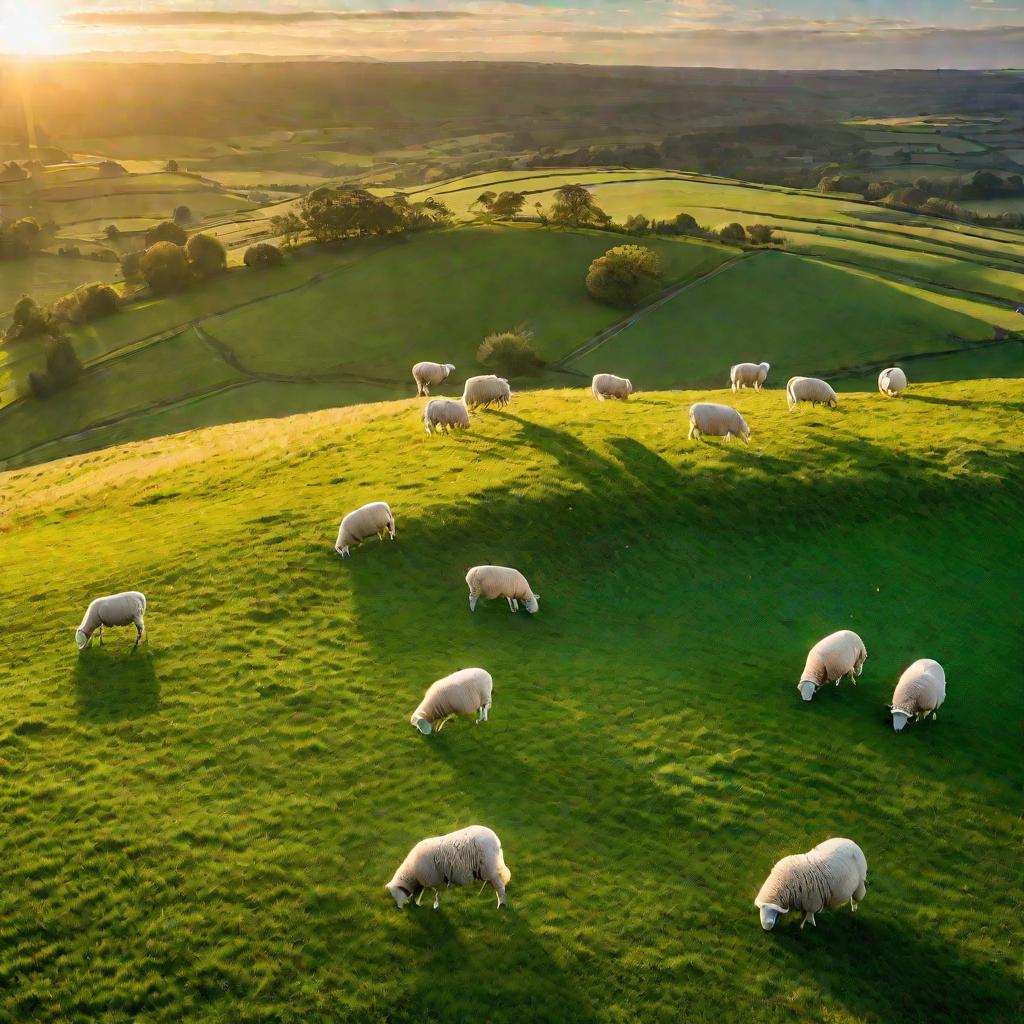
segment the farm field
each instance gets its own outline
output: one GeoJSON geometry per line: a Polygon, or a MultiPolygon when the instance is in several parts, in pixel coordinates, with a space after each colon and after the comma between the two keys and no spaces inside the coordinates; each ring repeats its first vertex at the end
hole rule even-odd
{"type": "Polygon", "coordinates": [[[1016,523],[1024,486],[1024,436],[1005,427],[1022,406],[1017,382],[918,385],[899,402],[872,394],[846,395],[839,410],[787,414],[780,393],[652,392],[600,406],[583,391],[518,394],[506,411],[479,414],[465,436],[427,439],[414,400],[171,436],[0,476],[0,605],[9,655],[1,681],[3,863],[0,1014],[11,1020],[294,1021],[346,1017],[373,1022],[572,1020],[582,1022],[821,1022],[966,1020],[1006,1024],[1020,1007],[1018,867],[1009,852],[1020,839],[1021,564],[1016,523]],[[512,875],[506,912],[470,887],[443,892],[440,910],[395,908],[383,886],[415,840],[478,821],[498,831],[512,875]],[[831,911],[802,932],[791,914],[765,935],[752,900],[773,862],[833,834],[854,837],[869,859],[867,894],[858,912],[831,911]],[[490,722],[421,738],[407,720],[429,681],[470,663],[490,668],[496,683],[490,722]],[[146,591],[148,640],[134,656],[123,629],[78,656],[70,635],[90,597],[120,585],[146,591]],[[809,645],[842,626],[864,636],[870,655],[858,686],[830,687],[804,706],[795,687],[809,645]],[[902,667],[919,655],[939,658],[950,682],[942,717],[894,736],[885,705],[902,667]],[[513,616],[498,602],[467,611],[465,568],[488,561],[521,566],[542,598],[537,617],[513,616]],[[392,501],[399,529],[395,543],[371,542],[341,563],[331,549],[342,512],[379,497],[392,501]],[[754,430],[751,447],[685,441],[687,405],[706,397],[735,402],[754,430]]]}

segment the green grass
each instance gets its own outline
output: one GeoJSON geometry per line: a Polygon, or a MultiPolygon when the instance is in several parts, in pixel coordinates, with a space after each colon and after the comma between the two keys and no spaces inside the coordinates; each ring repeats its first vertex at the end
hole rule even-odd
{"type": "MultiPolygon", "coordinates": [[[[415,236],[364,259],[310,291],[296,292],[228,314],[209,326],[211,331],[239,354],[247,366],[264,371],[293,372],[296,365],[308,368],[344,367],[368,375],[404,379],[415,361],[432,357],[457,364],[459,381],[476,372],[475,351],[487,334],[524,323],[534,331],[534,345],[542,358],[555,360],[622,314],[589,298],[582,284],[589,262],[626,238],[601,232],[539,231],[535,229],[477,227],[415,236]]],[[[736,250],[702,242],[669,240],[652,242],[664,262],[666,285],[707,272],[736,254],[736,250]]]]}
{"type": "Polygon", "coordinates": [[[605,371],[629,375],[637,387],[726,383],[731,364],[741,361],[770,361],[772,382],[779,387],[793,374],[824,373],[889,360],[905,353],[941,351],[993,337],[991,324],[933,300],[929,293],[886,281],[855,269],[838,267],[803,257],[768,251],[749,257],[711,279],[681,293],[572,365],[574,369],[590,374],[605,371]]]}
{"type": "Polygon", "coordinates": [[[736,397],[755,433],[750,449],[685,441],[687,393],[642,394],[627,404],[596,404],[584,389],[516,397],[507,412],[480,415],[461,438],[426,439],[413,401],[172,437],[2,476],[0,599],[7,655],[0,679],[0,846],[7,872],[0,893],[0,1016],[10,1021],[377,1021],[781,1022],[1009,1022],[1019,1013],[1020,654],[1022,568],[1017,525],[1024,473],[1018,382],[916,386],[898,403],[872,395],[846,396],[840,411],[788,415],[777,393],[736,397]],[[415,840],[475,822],[498,831],[512,875],[506,913],[471,888],[444,893],[441,910],[395,910],[382,886],[415,840]],[[802,932],[791,918],[765,935],[751,902],[774,860],[832,835],[854,837],[869,859],[868,892],[859,912],[833,911],[802,932]],[[430,680],[470,663],[493,671],[496,701],[488,725],[456,724],[426,740],[407,721],[430,680]],[[794,689],[808,646],[840,626],[858,630],[871,653],[859,686],[831,688],[805,707],[794,689]],[[126,586],[147,592],[149,643],[133,656],[124,630],[79,657],[70,635],[90,597],[126,586]],[[903,666],[920,655],[939,658],[950,682],[942,719],[893,734],[884,705],[903,666]],[[514,617],[496,603],[469,614],[462,577],[468,565],[491,560],[520,566],[542,596],[539,615],[514,617]],[[364,500],[390,500],[399,523],[396,543],[367,545],[342,564],[331,551],[339,516],[364,500]]]}

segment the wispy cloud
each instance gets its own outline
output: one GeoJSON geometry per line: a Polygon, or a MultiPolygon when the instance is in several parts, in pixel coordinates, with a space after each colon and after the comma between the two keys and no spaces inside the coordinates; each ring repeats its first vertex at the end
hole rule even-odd
{"type": "Polygon", "coordinates": [[[197,9],[127,10],[80,10],[65,14],[63,20],[72,24],[132,26],[223,25],[249,26],[284,25],[344,21],[443,21],[473,19],[479,15],[467,9],[430,10],[426,9],[393,9],[350,11],[313,10],[299,11],[229,10],[197,9]]]}

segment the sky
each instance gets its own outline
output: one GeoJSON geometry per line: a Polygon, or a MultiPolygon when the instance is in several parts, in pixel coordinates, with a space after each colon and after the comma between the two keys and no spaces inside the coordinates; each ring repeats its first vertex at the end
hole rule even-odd
{"type": "Polygon", "coordinates": [[[40,54],[102,52],[138,59],[181,52],[221,59],[246,54],[288,57],[315,56],[393,60],[519,60],[585,63],[770,68],[983,68],[1024,66],[1024,0],[232,0],[0,0],[0,51],[40,54]]]}

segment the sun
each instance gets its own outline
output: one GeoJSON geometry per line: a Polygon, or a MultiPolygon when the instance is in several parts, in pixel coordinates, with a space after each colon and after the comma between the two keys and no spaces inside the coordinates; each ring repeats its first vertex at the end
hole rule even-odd
{"type": "Polygon", "coordinates": [[[63,49],[63,41],[57,18],[52,6],[44,0],[0,0],[0,53],[20,55],[38,55],[58,53],[63,49]]]}

